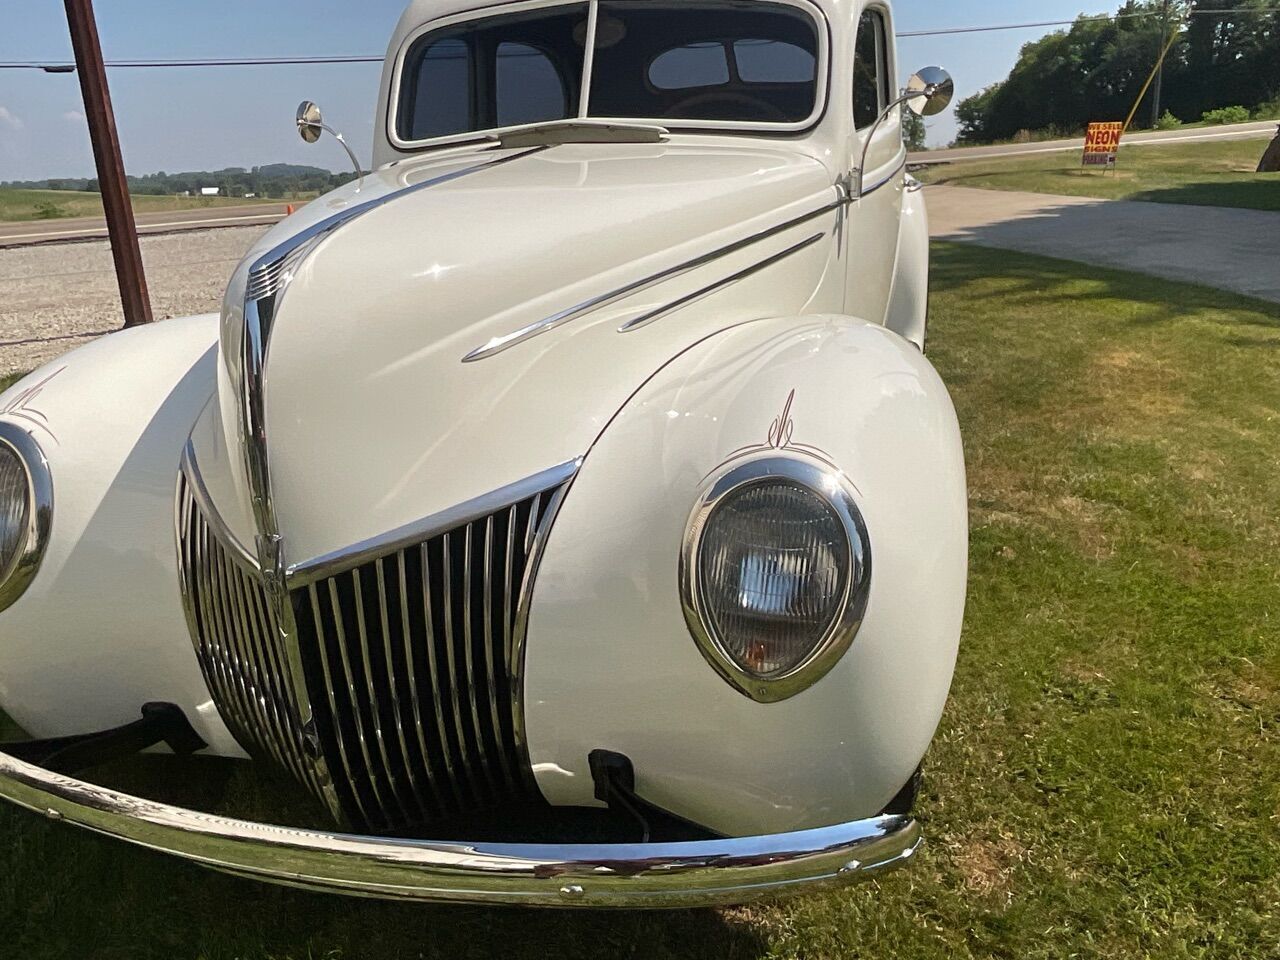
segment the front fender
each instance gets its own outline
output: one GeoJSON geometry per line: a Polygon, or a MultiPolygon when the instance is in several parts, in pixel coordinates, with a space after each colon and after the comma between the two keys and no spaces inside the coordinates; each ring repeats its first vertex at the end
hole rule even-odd
{"type": "Polygon", "coordinates": [[[594,805],[588,755],[595,749],[613,750],[632,759],[641,798],[728,836],[814,828],[880,813],[910,777],[935,733],[949,689],[960,635],[967,576],[967,504],[961,439],[951,400],[933,368],[913,345],[883,327],[844,317],[804,317],[752,323],[713,337],[671,362],[632,398],[590,451],[562,506],[547,545],[533,597],[526,649],[525,709],[530,756],[540,788],[553,804],[594,805]],[[735,451],[777,443],[779,435],[820,451],[844,471],[858,492],[874,556],[870,601],[864,623],[851,649],[828,675],[803,693],[779,703],[759,704],[730,687],[704,660],[683,619],[677,573],[684,529],[703,483],[735,451]],[[792,430],[774,428],[790,396],[792,430]]]}
{"type": "Polygon", "coordinates": [[[0,706],[33,736],[53,737],[109,728],[137,719],[143,702],[166,701],[179,705],[214,752],[244,756],[217,716],[193,653],[177,582],[174,511],[175,487],[181,453],[194,422],[214,390],[217,317],[209,314],[116,333],[77,350],[21,381],[0,398],[0,415],[31,431],[49,462],[54,494],[51,536],[41,567],[26,593],[0,616],[0,706]],[[40,387],[19,409],[13,403],[34,386],[40,387]]]}

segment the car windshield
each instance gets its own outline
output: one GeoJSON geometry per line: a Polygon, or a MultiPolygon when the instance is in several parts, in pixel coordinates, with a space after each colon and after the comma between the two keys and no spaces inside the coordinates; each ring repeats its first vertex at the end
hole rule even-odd
{"type": "Polygon", "coordinates": [[[593,12],[591,3],[573,3],[476,19],[428,32],[411,45],[402,68],[396,124],[398,139],[408,143],[578,117],[643,120],[675,125],[794,126],[808,121],[817,106],[818,92],[819,32],[814,18],[792,4],[733,0],[615,0],[599,0],[593,12]],[[594,31],[593,56],[584,55],[594,31]],[[582,97],[583,83],[589,84],[589,96],[582,97]]]}

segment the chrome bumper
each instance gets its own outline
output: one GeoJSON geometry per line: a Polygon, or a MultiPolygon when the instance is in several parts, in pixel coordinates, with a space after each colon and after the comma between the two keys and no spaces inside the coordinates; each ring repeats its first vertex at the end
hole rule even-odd
{"type": "Polygon", "coordinates": [[[909,817],[886,816],[825,828],[773,836],[680,843],[596,845],[476,844],[394,840],[283,828],[199,813],[134,797],[56,774],[0,753],[0,797],[57,821],[65,821],[105,835],[245,877],[307,889],[402,900],[454,901],[535,906],[606,908],[668,908],[736,904],[767,896],[847,884],[882,872],[908,860],[920,845],[920,826],[909,817]]]}

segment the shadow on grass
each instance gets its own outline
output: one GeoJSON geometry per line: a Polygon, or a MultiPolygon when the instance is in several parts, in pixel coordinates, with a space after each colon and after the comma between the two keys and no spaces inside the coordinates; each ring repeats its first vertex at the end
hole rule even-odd
{"type": "MultiPolygon", "coordinates": [[[[27,960],[80,956],[104,960],[198,956],[207,960],[239,958],[350,958],[367,956],[416,958],[600,956],[758,958],[769,948],[759,931],[729,912],[707,910],[636,913],[545,911],[373,901],[293,890],[229,876],[4,807],[0,817],[0,943],[27,960]]],[[[228,761],[143,757],[89,773],[88,779],[186,807],[278,822],[284,810],[290,823],[324,828],[323,818],[291,784],[258,766],[228,761]]]]}
{"type": "Polygon", "coordinates": [[[1253,209],[1264,211],[1280,211],[1280,174],[1255,174],[1256,179],[1215,182],[1199,182],[1176,187],[1148,190],[1135,193],[1124,199],[1135,201],[1175,204],[1253,209]],[[1258,189],[1262,186],[1271,186],[1270,190],[1258,189]]]}

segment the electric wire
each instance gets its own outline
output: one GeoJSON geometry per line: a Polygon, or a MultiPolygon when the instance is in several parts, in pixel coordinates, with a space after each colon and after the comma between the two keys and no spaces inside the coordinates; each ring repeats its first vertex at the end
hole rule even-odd
{"type": "MultiPolygon", "coordinates": [[[[236,58],[160,59],[127,59],[107,61],[106,67],[116,69],[188,68],[351,64],[384,63],[383,55],[344,55],[340,56],[320,56],[236,58]]],[[[897,35],[899,39],[907,39],[1048,28],[1074,25],[1079,22],[1101,22],[1160,18],[1162,12],[1153,10],[1128,13],[1088,15],[1068,20],[1053,20],[1005,24],[967,26],[901,31],[897,35]]],[[[76,70],[73,62],[51,60],[47,61],[0,61],[0,70],[42,70],[49,73],[70,73],[76,70]]],[[[1280,6],[1242,9],[1198,9],[1185,12],[1184,17],[1217,16],[1248,17],[1280,14],[1280,6]]]]}

